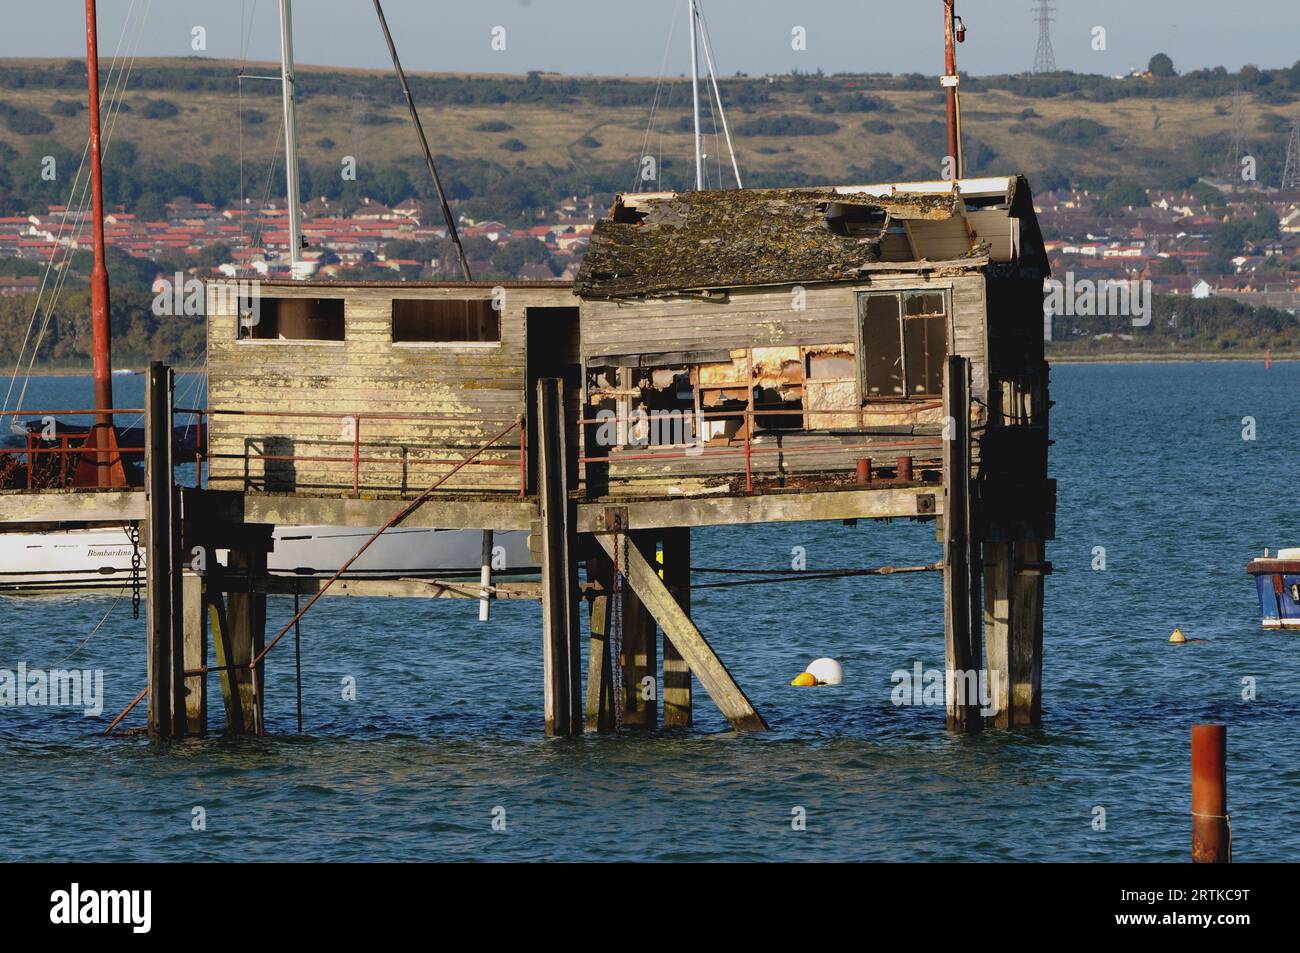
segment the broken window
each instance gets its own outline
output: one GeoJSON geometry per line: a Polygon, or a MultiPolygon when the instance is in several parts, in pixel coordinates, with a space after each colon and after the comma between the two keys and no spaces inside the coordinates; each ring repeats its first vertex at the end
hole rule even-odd
{"type": "Polygon", "coordinates": [[[501,339],[500,314],[490,299],[394,299],[392,303],[392,340],[394,344],[470,343],[499,343],[501,339]]]}
{"type": "Polygon", "coordinates": [[[947,298],[944,292],[905,292],[862,294],[860,301],[864,394],[867,399],[899,399],[933,397],[941,394],[943,365],[947,354],[947,298]]]}
{"type": "Polygon", "coordinates": [[[249,340],[311,341],[343,341],[345,336],[344,300],[340,298],[315,299],[311,298],[278,298],[260,297],[251,311],[241,315],[239,325],[239,338],[249,340]]]}
{"type": "Polygon", "coordinates": [[[804,425],[804,404],[806,375],[803,352],[799,346],[753,348],[751,352],[755,432],[802,429],[804,425]]]}

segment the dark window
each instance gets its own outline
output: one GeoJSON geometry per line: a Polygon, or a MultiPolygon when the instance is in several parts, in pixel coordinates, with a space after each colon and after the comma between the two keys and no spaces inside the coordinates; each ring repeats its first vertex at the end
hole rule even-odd
{"type": "Polygon", "coordinates": [[[397,343],[493,343],[501,341],[500,314],[494,307],[492,299],[423,299],[395,299],[392,304],[392,342],[397,343]]]}
{"type": "Polygon", "coordinates": [[[899,295],[871,295],[866,297],[863,310],[862,338],[864,347],[863,358],[865,381],[865,395],[869,398],[901,397],[905,395],[901,354],[899,295]]]}
{"type": "Polygon", "coordinates": [[[942,392],[942,377],[944,361],[947,355],[947,327],[946,296],[941,292],[900,292],[863,295],[861,305],[864,394],[867,399],[895,399],[939,396],[942,392]]]}
{"type": "Polygon", "coordinates": [[[239,324],[239,338],[253,340],[316,341],[343,341],[345,336],[344,299],[280,298],[260,297],[252,310],[241,313],[239,324]]]}

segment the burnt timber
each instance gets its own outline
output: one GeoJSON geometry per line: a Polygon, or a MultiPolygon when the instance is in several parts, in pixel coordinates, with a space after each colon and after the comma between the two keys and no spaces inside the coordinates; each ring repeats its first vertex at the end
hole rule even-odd
{"type": "MultiPolygon", "coordinates": [[[[197,702],[209,673],[221,677],[229,731],[263,731],[267,593],[480,598],[477,585],[418,579],[291,584],[265,573],[271,527],[279,523],[383,527],[401,515],[402,526],[531,532],[542,583],[502,583],[495,598],[538,598],[542,604],[546,730],[555,735],[637,726],[669,725],[690,725],[693,675],[736,729],[763,729],[765,722],[690,617],[690,528],[709,525],[906,518],[934,522],[943,556],[948,723],[955,730],[1033,725],[1040,721],[1045,546],[1055,532],[1055,485],[1048,477],[1049,376],[1043,353],[1042,288],[1048,267],[1027,181],[1014,177],[832,188],[620,195],[598,227],[576,283],[262,282],[250,304],[211,282],[208,297],[207,483],[203,489],[180,489],[155,463],[146,491],[0,492],[0,522],[9,528],[150,519],[168,523],[149,532],[150,598],[150,726],[160,736],[204,733],[207,716],[197,702]],[[981,670],[998,673],[991,715],[951,685],[981,670]],[[221,550],[231,555],[199,572],[173,556],[221,550]],[[637,683],[663,671],[663,690],[644,700],[637,683]],[[621,627],[622,657],[613,659],[612,619],[621,627]],[[662,545],[666,571],[651,568],[662,545]]],[[[155,381],[150,404],[157,428],[166,427],[170,388],[155,381]]]]}

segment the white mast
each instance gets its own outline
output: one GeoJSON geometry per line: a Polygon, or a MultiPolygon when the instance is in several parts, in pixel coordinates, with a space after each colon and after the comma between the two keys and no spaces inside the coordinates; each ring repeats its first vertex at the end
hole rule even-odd
{"type": "Polygon", "coordinates": [[[696,190],[704,190],[703,178],[704,171],[701,132],[699,92],[699,63],[697,45],[697,34],[698,26],[696,0],[689,0],[690,42],[692,77],[695,159],[696,171],[696,190]]]}
{"type": "Polygon", "coordinates": [[[298,159],[296,147],[295,83],[292,44],[292,25],[291,0],[280,0],[280,24],[282,83],[286,159],[286,181],[289,218],[290,262],[292,276],[298,278],[303,277],[301,254],[302,245],[298,159]]]}
{"type": "Polygon", "coordinates": [[[707,25],[703,13],[699,8],[697,3],[697,15],[699,19],[700,31],[700,37],[704,52],[714,95],[717,105],[718,117],[720,118],[736,181],[737,188],[743,188],[740,172],[731,135],[725,114],[712,53],[711,45],[707,25]]]}

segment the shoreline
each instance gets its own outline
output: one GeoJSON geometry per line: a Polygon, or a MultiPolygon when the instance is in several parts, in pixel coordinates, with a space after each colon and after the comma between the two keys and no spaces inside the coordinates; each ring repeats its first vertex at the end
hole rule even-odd
{"type": "MultiPolygon", "coordinates": [[[[1049,364],[1111,364],[1115,365],[1157,363],[1264,363],[1265,355],[1261,353],[1248,355],[1227,355],[1211,352],[1135,352],[1130,354],[1112,355],[1066,354],[1054,355],[1048,351],[1046,359],[1049,364]]],[[[1284,363],[1300,361],[1300,352],[1283,352],[1269,356],[1273,363],[1284,363]]]]}

